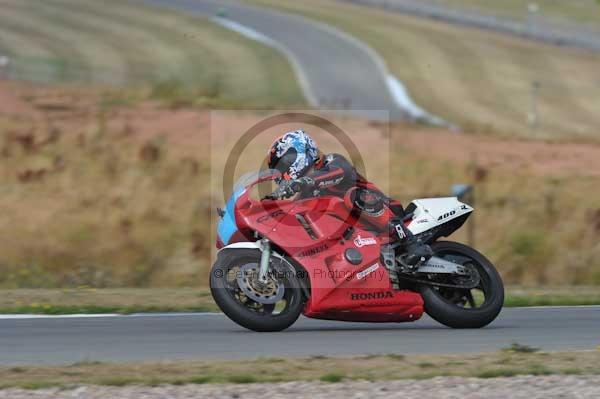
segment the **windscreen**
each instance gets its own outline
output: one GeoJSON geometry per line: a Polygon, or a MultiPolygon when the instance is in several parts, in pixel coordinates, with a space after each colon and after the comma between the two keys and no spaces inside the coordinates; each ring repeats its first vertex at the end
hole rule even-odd
{"type": "Polygon", "coordinates": [[[261,180],[271,180],[281,175],[281,173],[274,169],[265,169],[265,170],[249,172],[241,176],[234,185],[233,193],[234,193],[244,189],[249,186],[261,180]]]}

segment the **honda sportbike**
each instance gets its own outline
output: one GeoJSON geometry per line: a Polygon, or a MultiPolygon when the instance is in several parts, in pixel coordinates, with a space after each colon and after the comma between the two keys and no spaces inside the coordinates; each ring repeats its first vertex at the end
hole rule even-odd
{"type": "Polygon", "coordinates": [[[503,305],[504,291],[502,280],[492,263],[476,250],[460,243],[440,240],[458,230],[473,212],[473,208],[454,197],[417,199],[400,212],[391,210],[388,203],[371,203],[372,191],[356,188],[349,190],[345,197],[325,196],[291,200],[259,199],[254,194],[262,186],[278,178],[279,172],[269,170],[244,176],[238,182],[224,208],[219,210],[217,241],[218,254],[210,276],[211,292],[219,308],[237,324],[254,331],[281,331],[292,325],[301,314],[311,318],[358,322],[405,322],[418,320],[424,312],[440,323],[453,328],[480,328],[495,320],[503,305]],[[411,265],[404,261],[403,236],[407,233],[432,247],[433,256],[411,265]],[[357,190],[364,203],[357,209],[357,190]]]}

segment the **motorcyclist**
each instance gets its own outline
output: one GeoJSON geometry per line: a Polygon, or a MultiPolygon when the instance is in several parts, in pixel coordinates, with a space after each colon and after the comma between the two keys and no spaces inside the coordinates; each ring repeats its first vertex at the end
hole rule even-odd
{"type": "Polygon", "coordinates": [[[430,258],[433,254],[431,248],[417,239],[403,224],[404,211],[400,203],[387,197],[361,176],[347,159],[339,154],[321,154],[314,140],[303,130],[289,131],[279,138],[271,145],[268,155],[268,167],[280,171],[283,177],[278,181],[279,187],[267,198],[274,199],[288,198],[298,194],[298,198],[305,198],[322,195],[333,195],[343,197],[348,191],[355,187],[385,202],[397,217],[394,226],[400,239],[404,245],[405,253],[403,257],[405,263],[411,267],[430,258]]]}

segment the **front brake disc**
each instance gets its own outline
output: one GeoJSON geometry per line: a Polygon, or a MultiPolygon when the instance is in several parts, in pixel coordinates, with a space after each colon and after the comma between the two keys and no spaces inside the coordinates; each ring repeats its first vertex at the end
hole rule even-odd
{"type": "Polygon", "coordinates": [[[280,301],[283,297],[285,288],[282,282],[275,279],[269,275],[267,277],[267,282],[263,283],[258,280],[259,270],[258,263],[242,265],[236,279],[239,287],[247,297],[261,304],[274,304],[280,301]]]}

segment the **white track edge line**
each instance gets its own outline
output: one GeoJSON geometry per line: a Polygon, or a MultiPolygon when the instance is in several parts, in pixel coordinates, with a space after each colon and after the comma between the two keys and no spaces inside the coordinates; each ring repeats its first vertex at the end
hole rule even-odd
{"type": "Polygon", "coordinates": [[[315,107],[319,106],[318,102],[308,82],[308,79],[301,67],[295,55],[284,46],[276,40],[261,33],[251,28],[232,20],[221,17],[212,17],[211,20],[216,23],[245,37],[271,47],[281,52],[288,60],[290,62],[304,95],[310,106],[315,107]]]}
{"type": "Polygon", "coordinates": [[[223,313],[217,312],[202,312],[192,313],[194,312],[187,313],[181,312],[175,313],[144,313],[122,314],[115,313],[97,314],[72,314],[56,315],[34,314],[0,314],[0,320],[16,320],[39,319],[51,319],[74,318],[74,319],[81,318],[119,318],[152,317],[175,317],[198,316],[216,316],[223,315],[223,313]]]}
{"type": "Polygon", "coordinates": [[[447,127],[453,130],[459,130],[456,126],[435,115],[432,114],[418,106],[411,98],[403,83],[395,76],[390,71],[385,61],[380,54],[364,42],[344,31],[322,22],[299,15],[268,8],[267,10],[274,14],[281,14],[286,16],[304,21],[304,23],[311,24],[343,40],[352,44],[364,52],[372,61],[375,65],[384,81],[390,95],[398,107],[409,115],[409,117],[418,120],[423,120],[434,125],[447,127]],[[404,88],[404,93],[400,93],[398,86],[404,88]]]}
{"type": "MultiPolygon", "coordinates": [[[[225,314],[218,312],[175,312],[173,313],[144,313],[122,314],[113,313],[107,314],[75,314],[55,315],[33,314],[0,314],[0,320],[52,319],[67,318],[115,318],[150,317],[176,317],[199,316],[221,316],[225,314]]],[[[565,306],[540,306],[518,307],[504,307],[503,310],[510,310],[514,309],[519,310],[547,310],[566,309],[589,308],[595,308],[600,310],[600,305],[569,305],[565,306]]]]}

